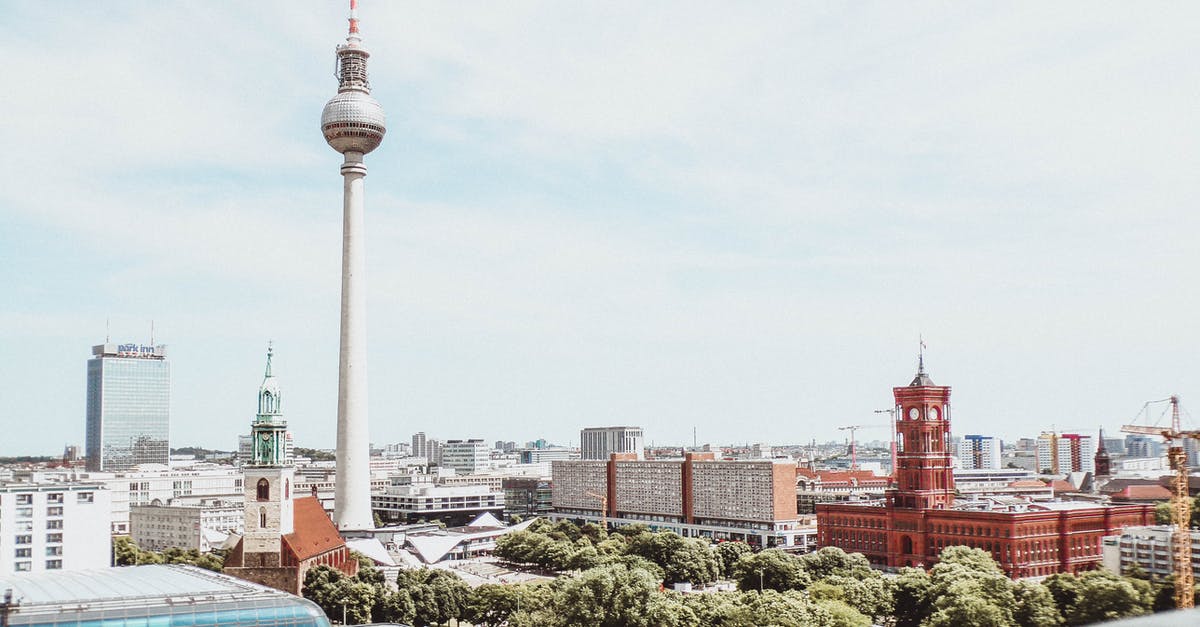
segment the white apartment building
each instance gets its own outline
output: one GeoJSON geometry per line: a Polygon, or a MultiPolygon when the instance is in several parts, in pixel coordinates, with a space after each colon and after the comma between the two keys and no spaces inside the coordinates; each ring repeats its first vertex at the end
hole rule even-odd
{"type": "Polygon", "coordinates": [[[392,483],[383,492],[373,492],[371,498],[373,510],[386,522],[407,522],[441,520],[451,526],[463,524],[488,511],[497,517],[502,516],[505,503],[504,490],[485,485],[463,485],[451,486],[435,485],[430,477],[402,475],[392,478],[392,483]]]}
{"type": "Polygon", "coordinates": [[[244,530],[244,500],[202,499],[199,503],[179,504],[164,506],[144,505],[132,506],[130,513],[130,528],[132,540],[142,549],[160,551],[170,548],[195,549],[201,552],[207,552],[219,547],[230,533],[242,534],[244,530]]]}
{"type": "Polygon", "coordinates": [[[0,576],[14,573],[107,568],[111,565],[110,492],[99,485],[75,483],[19,483],[0,483],[0,576]]]}
{"type": "Polygon", "coordinates": [[[580,433],[580,442],[581,458],[585,460],[608,460],[610,453],[635,453],[638,460],[644,459],[644,436],[642,427],[618,426],[611,427],[591,427],[582,429],[580,433]]]}
{"type": "Polygon", "coordinates": [[[112,535],[129,535],[130,507],[140,505],[169,505],[174,498],[187,496],[222,497],[229,499],[241,499],[243,491],[243,476],[240,469],[228,467],[218,467],[196,470],[145,471],[114,473],[91,472],[73,473],[62,478],[100,483],[106,486],[111,494],[111,513],[112,535]]]}
{"type": "Polygon", "coordinates": [[[1072,472],[1095,472],[1095,458],[1098,448],[1097,438],[1091,435],[1071,434],[1062,434],[1051,432],[1044,432],[1037,439],[1037,448],[1038,472],[1048,471],[1052,474],[1062,474],[1072,472]]]}
{"type": "Polygon", "coordinates": [[[992,436],[972,435],[966,435],[958,442],[958,458],[960,463],[959,467],[965,470],[993,470],[1002,468],[1001,457],[1002,444],[1000,439],[992,436]]]}
{"type": "Polygon", "coordinates": [[[466,440],[452,439],[443,443],[440,467],[452,469],[459,474],[474,474],[488,469],[490,465],[490,447],[481,439],[470,439],[466,440]]]}
{"type": "MultiPolygon", "coordinates": [[[[1174,530],[1172,526],[1162,525],[1160,526],[1128,527],[1119,535],[1107,536],[1102,539],[1102,563],[1105,568],[1115,573],[1122,574],[1131,566],[1135,564],[1152,577],[1165,577],[1172,574],[1172,538],[1174,530]]],[[[1192,568],[1196,576],[1200,578],[1200,530],[1191,530],[1192,554],[1192,568]]]]}

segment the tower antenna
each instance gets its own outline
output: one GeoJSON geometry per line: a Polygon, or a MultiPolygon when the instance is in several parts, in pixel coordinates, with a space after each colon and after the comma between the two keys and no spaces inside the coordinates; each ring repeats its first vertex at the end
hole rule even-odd
{"type": "Polygon", "coordinates": [[[110,318],[106,316],[106,331],[105,342],[106,344],[110,343],[110,318]]]}
{"type": "Polygon", "coordinates": [[[153,318],[150,322],[150,345],[153,346],[155,341],[154,334],[154,323],[153,318]]]}

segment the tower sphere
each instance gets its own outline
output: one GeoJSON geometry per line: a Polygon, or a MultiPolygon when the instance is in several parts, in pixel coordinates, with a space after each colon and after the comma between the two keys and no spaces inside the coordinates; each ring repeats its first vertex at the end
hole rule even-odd
{"type": "Polygon", "coordinates": [[[340,153],[352,152],[369,153],[379,146],[386,131],[384,111],[379,103],[370,95],[361,91],[352,90],[338,93],[325,105],[321,118],[321,126],[325,139],[332,148],[340,153]]]}

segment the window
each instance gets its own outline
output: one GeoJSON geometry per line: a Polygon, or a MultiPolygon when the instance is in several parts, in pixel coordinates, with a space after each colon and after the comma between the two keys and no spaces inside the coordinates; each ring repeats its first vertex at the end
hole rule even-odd
{"type": "Polygon", "coordinates": [[[32,544],[32,535],[20,535],[15,537],[14,543],[18,545],[27,544],[32,544]]]}
{"type": "Polygon", "coordinates": [[[27,558],[31,557],[32,553],[32,548],[19,548],[15,549],[14,556],[18,558],[27,558]]]}
{"type": "Polygon", "coordinates": [[[47,515],[52,517],[57,516],[63,516],[63,506],[53,506],[47,508],[47,515]]]}
{"type": "Polygon", "coordinates": [[[48,520],[46,523],[46,529],[63,529],[63,520],[48,520]]]}
{"type": "Polygon", "coordinates": [[[46,570],[53,570],[62,569],[62,560],[46,560],[46,570]]]}
{"type": "Polygon", "coordinates": [[[63,533],[48,533],[46,537],[46,543],[61,543],[63,538],[63,533]]]}
{"type": "Polygon", "coordinates": [[[31,518],[33,514],[33,507],[21,507],[16,509],[16,516],[19,518],[31,518]]]}
{"type": "Polygon", "coordinates": [[[63,493],[48,493],[47,496],[47,503],[52,504],[59,504],[63,503],[63,493]]]}
{"type": "Polygon", "coordinates": [[[257,501],[266,501],[270,500],[270,485],[268,479],[262,478],[258,480],[256,489],[257,493],[257,501]]]}
{"type": "Polygon", "coordinates": [[[267,518],[266,511],[264,507],[260,507],[260,511],[259,526],[261,528],[266,528],[267,524],[267,518]]]}
{"type": "Polygon", "coordinates": [[[17,505],[32,505],[32,494],[17,494],[17,505]]]}
{"type": "Polygon", "coordinates": [[[45,548],[45,554],[48,556],[61,556],[63,552],[63,547],[59,546],[51,546],[45,548]]]}
{"type": "Polygon", "coordinates": [[[90,492],[81,492],[77,494],[77,503],[94,503],[94,493],[90,492]]]}
{"type": "Polygon", "coordinates": [[[18,572],[26,572],[31,570],[31,562],[27,561],[22,562],[16,562],[14,565],[14,570],[18,572]]]}

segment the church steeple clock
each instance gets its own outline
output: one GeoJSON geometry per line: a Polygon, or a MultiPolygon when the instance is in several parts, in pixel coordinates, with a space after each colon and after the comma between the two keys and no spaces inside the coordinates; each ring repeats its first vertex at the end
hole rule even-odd
{"type": "Polygon", "coordinates": [[[287,424],[282,415],[280,387],[272,372],[273,349],[269,345],[265,375],[258,393],[258,411],[251,428],[252,444],[251,458],[244,467],[245,525],[243,544],[245,566],[280,567],[281,537],[293,532],[292,488],[294,481],[294,469],[286,457],[287,424]]]}
{"type": "Polygon", "coordinates": [[[936,386],[924,370],[923,353],[919,358],[917,374],[908,386],[893,388],[895,403],[895,423],[897,446],[896,483],[887,493],[888,506],[905,509],[947,509],[953,505],[955,491],[949,448],[950,422],[950,386],[936,386]]]}

